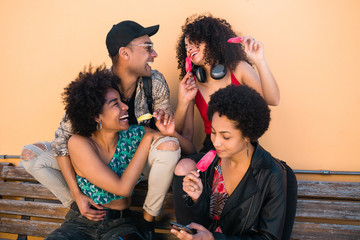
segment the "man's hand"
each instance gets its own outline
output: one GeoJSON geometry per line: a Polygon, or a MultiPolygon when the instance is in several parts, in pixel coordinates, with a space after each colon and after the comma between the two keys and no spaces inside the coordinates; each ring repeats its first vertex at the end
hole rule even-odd
{"type": "Polygon", "coordinates": [[[83,194],[79,194],[75,199],[76,202],[78,206],[80,212],[83,216],[92,221],[98,221],[103,220],[106,214],[106,212],[101,205],[95,204],[90,198],[83,194]]]}
{"type": "Polygon", "coordinates": [[[162,134],[166,136],[174,136],[175,134],[175,120],[173,116],[161,110],[159,111],[154,112],[154,118],[155,116],[157,120],[156,122],[156,126],[160,132],[162,134]]]}

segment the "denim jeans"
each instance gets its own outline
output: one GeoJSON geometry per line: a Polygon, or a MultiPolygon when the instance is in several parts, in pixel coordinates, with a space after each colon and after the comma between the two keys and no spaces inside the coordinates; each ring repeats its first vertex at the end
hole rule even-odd
{"type": "Polygon", "coordinates": [[[23,147],[23,151],[25,150],[29,152],[30,157],[25,159],[22,155],[22,164],[26,171],[30,173],[34,178],[51,191],[62,203],[66,207],[70,207],[70,206],[74,200],[73,199],[69,188],[64,177],[63,176],[59,165],[51,150],[51,144],[48,142],[39,142],[34,144],[30,144],[23,147]]]}
{"type": "Polygon", "coordinates": [[[48,236],[44,239],[51,240],[83,240],[91,239],[102,240],[119,240],[119,235],[127,234],[128,233],[137,232],[136,227],[132,224],[130,216],[121,216],[115,217],[111,214],[113,210],[107,210],[107,214],[103,221],[93,221],[89,220],[80,214],[78,210],[74,209],[70,209],[65,218],[65,220],[61,227],[54,231],[48,236]]]}

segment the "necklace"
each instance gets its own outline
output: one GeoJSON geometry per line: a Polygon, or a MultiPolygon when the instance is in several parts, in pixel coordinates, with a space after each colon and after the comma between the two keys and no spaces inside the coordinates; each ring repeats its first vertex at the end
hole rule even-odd
{"type": "Polygon", "coordinates": [[[129,102],[133,95],[135,91],[136,85],[133,87],[132,87],[126,91],[126,93],[128,93],[130,92],[130,94],[125,94],[125,93],[124,91],[120,90],[121,95],[121,99],[126,102],[129,102]]]}

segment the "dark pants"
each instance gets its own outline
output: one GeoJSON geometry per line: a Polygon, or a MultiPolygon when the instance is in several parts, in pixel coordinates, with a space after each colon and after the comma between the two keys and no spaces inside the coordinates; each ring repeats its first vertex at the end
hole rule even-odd
{"type": "Polygon", "coordinates": [[[81,215],[77,207],[72,206],[72,209],[70,209],[65,218],[65,222],[61,226],[61,227],[52,232],[46,239],[53,240],[71,240],[75,239],[79,240],[83,239],[110,240],[119,240],[119,235],[135,232],[137,231],[136,227],[131,223],[130,210],[119,211],[108,209],[104,220],[100,221],[92,221],[81,215]]]}

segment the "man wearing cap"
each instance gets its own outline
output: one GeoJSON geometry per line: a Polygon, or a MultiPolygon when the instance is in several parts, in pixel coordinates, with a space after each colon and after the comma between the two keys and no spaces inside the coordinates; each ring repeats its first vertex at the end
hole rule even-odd
{"type": "MultiPolygon", "coordinates": [[[[118,86],[121,93],[122,101],[128,105],[129,124],[138,124],[137,117],[150,112],[148,108],[155,109],[158,114],[166,120],[172,112],[169,99],[169,89],[165,79],[161,73],[151,69],[150,65],[157,56],[150,37],[158,32],[159,25],[145,28],[136,22],[130,21],[123,21],[113,26],[106,37],[106,45],[113,64],[111,71],[119,78],[118,86]],[[145,94],[143,77],[150,77],[152,88],[152,106],[148,106],[148,102],[145,94]]],[[[25,146],[22,152],[21,159],[26,170],[30,173],[40,182],[54,193],[65,206],[70,207],[75,200],[82,215],[93,221],[103,220],[105,212],[101,206],[93,203],[91,199],[84,195],[77,186],[75,175],[70,160],[66,143],[72,134],[70,122],[65,115],[55,133],[55,137],[51,144],[52,154],[49,142],[42,142],[25,146]]],[[[172,141],[166,141],[157,146],[153,143],[148,156],[156,160],[145,165],[144,174],[148,179],[148,192],[143,206],[145,218],[140,221],[139,226],[147,239],[152,239],[154,224],[154,218],[160,214],[165,196],[170,186],[175,166],[180,156],[180,150],[175,137],[172,141]],[[161,175],[152,173],[161,171],[161,175]]],[[[150,128],[150,120],[139,123],[150,128]]],[[[195,149],[182,149],[189,153],[195,149]]],[[[182,141],[187,141],[179,138],[181,147],[183,147],[182,141]]]]}

